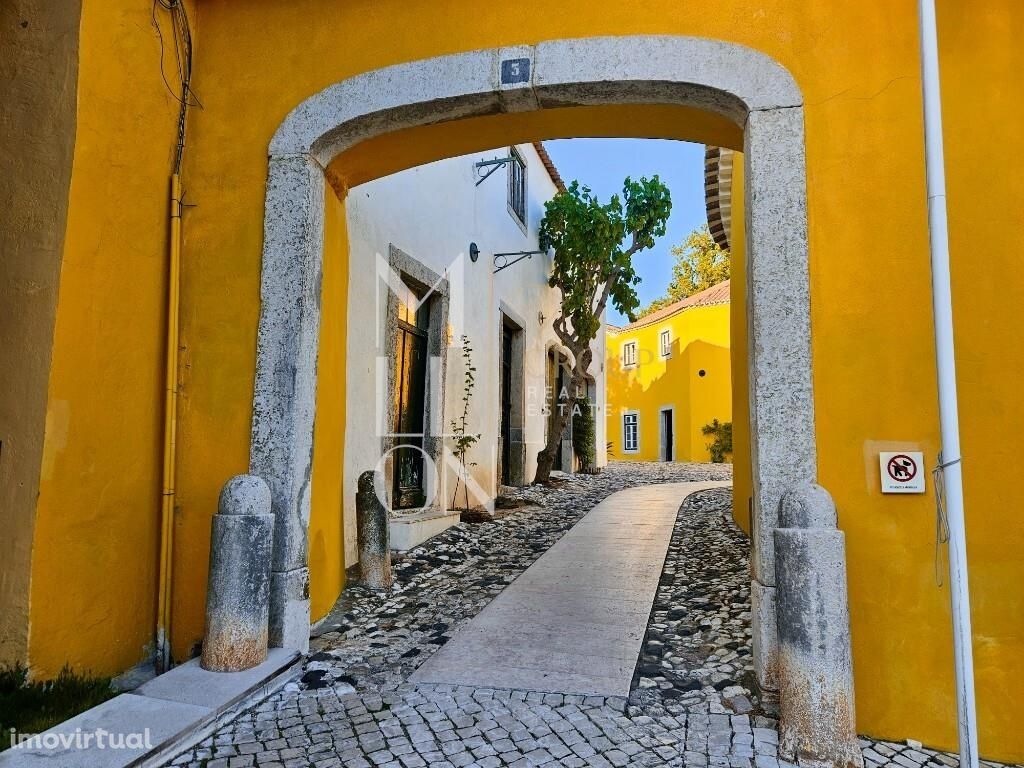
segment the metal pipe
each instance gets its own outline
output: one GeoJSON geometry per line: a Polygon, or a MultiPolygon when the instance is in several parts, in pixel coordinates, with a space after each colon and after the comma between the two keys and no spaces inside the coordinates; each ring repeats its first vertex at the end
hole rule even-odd
{"type": "Polygon", "coordinates": [[[939,469],[942,474],[949,534],[948,549],[952,614],[960,760],[960,768],[978,768],[977,730],[968,575],[953,326],[950,268],[936,17],[935,0],[919,0],[919,10],[925,137],[929,233],[931,257],[932,291],[941,438],[942,450],[939,469]]]}
{"type": "Polygon", "coordinates": [[[174,173],[171,178],[170,205],[170,230],[166,345],[164,430],[161,517],[160,558],[157,627],[157,672],[167,671],[171,665],[170,633],[171,627],[171,607],[175,490],[178,376],[180,264],[182,191],[179,173],[174,173]]]}

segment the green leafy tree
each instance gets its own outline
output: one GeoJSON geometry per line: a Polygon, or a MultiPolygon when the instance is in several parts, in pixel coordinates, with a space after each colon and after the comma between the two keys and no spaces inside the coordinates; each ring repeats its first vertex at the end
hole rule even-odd
{"type": "Polygon", "coordinates": [[[654,246],[655,238],[664,236],[671,207],[670,191],[656,175],[650,179],[625,179],[621,196],[615,195],[603,205],[588,188],[575,182],[546,203],[540,230],[541,240],[554,248],[554,262],[549,284],[559,288],[562,297],[560,314],[553,322],[554,332],[572,355],[570,394],[568,401],[559,403],[545,447],[539,453],[535,484],[548,481],[575,394],[584,391],[585,378],[593,357],[591,343],[600,329],[601,318],[609,301],[621,313],[632,319],[640,304],[634,287],[641,281],[631,264],[634,254],[654,246]]]}
{"type": "Polygon", "coordinates": [[[729,251],[720,247],[706,225],[691,232],[682,245],[672,247],[671,253],[675,259],[673,267],[673,276],[669,284],[666,295],[655,300],[640,313],[641,317],[681,300],[730,278],[731,260],[729,251]]]}

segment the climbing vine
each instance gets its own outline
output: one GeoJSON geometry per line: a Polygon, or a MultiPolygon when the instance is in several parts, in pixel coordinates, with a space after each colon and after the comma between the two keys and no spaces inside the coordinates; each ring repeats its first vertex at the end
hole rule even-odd
{"type": "Polygon", "coordinates": [[[727,455],[731,455],[733,451],[732,422],[721,423],[717,418],[702,427],[702,433],[707,436],[712,436],[713,440],[707,446],[713,463],[724,463],[727,455]]]}
{"type": "Polygon", "coordinates": [[[464,382],[462,400],[463,407],[461,415],[451,421],[451,432],[454,438],[454,453],[459,460],[460,467],[451,505],[454,509],[460,484],[463,486],[466,500],[465,505],[469,508],[468,487],[468,467],[476,466],[476,462],[467,463],[467,455],[472,446],[480,440],[481,434],[468,432],[467,426],[469,409],[475,384],[475,368],[472,362],[472,348],[469,337],[464,334],[460,338],[462,349],[461,353],[464,365],[464,382]]]}

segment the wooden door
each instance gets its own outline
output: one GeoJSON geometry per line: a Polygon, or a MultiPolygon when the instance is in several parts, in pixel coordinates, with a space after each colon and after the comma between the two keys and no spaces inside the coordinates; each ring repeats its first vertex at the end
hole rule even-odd
{"type": "Polygon", "coordinates": [[[394,426],[396,449],[393,453],[393,508],[398,509],[422,507],[425,502],[423,445],[429,312],[425,304],[417,310],[413,309],[412,292],[400,303],[396,342],[395,403],[394,426]]]}

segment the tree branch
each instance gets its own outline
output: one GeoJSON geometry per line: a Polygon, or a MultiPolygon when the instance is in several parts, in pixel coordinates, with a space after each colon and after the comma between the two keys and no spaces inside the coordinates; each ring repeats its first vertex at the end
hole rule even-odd
{"type": "Polygon", "coordinates": [[[553,330],[565,346],[572,348],[574,340],[572,336],[570,335],[566,326],[566,320],[563,314],[559,314],[559,315],[552,324],[553,330]]]}
{"type": "MultiPolygon", "coordinates": [[[[599,317],[604,311],[611,291],[618,279],[622,276],[623,271],[620,267],[613,270],[605,284],[594,315],[599,317]]],[[[631,244],[623,255],[630,261],[633,254],[641,249],[635,231],[632,236],[631,244]]]]}

